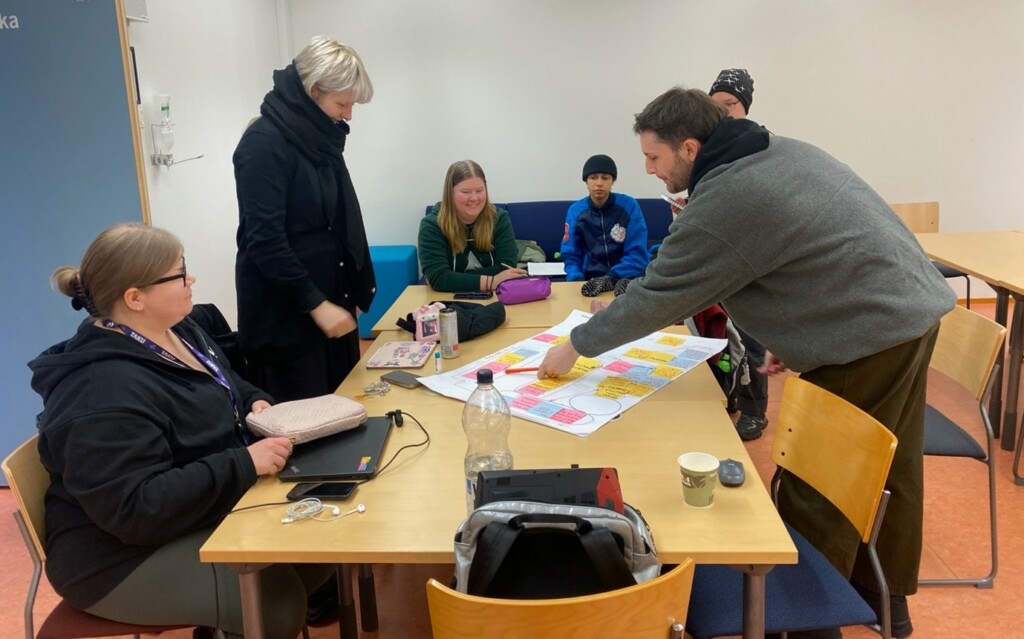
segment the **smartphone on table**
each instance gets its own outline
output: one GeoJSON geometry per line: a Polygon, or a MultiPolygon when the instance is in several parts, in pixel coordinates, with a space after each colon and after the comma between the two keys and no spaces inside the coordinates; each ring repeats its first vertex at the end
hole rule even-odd
{"type": "Polygon", "coordinates": [[[453,297],[457,300],[479,300],[492,298],[494,295],[494,291],[476,291],[474,292],[460,292],[454,293],[453,297]]]}
{"type": "Polygon", "coordinates": [[[414,389],[420,386],[419,376],[402,370],[393,370],[381,376],[381,380],[404,388],[414,389]]]}
{"type": "Polygon", "coordinates": [[[307,498],[315,498],[325,501],[343,501],[351,497],[358,484],[354,482],[302,482],[295,485],[285,497],[290,501],[296,501],[307,498]]]}

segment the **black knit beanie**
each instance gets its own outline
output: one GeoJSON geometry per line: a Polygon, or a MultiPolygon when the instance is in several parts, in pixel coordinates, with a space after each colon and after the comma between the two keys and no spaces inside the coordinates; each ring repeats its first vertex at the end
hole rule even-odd
{"type": "Polygon", "coordinates": [[[603,173],[611,175],[613,180],[617,180],[617,168],[613,159],[606,155],[600,154],[590,157],[584,164],[582,175],[582,179],[585,183],[589,175],[596,173],[603,173]]]}
{"type": "Polygon", "coordinates": [[[753,96],[753,81],[746,69],[733,68],[721,71],[709,91],[709,95],[719,92],[726,92],[736,97],[743,105],[746,113],[749,114],[753,96]]]}

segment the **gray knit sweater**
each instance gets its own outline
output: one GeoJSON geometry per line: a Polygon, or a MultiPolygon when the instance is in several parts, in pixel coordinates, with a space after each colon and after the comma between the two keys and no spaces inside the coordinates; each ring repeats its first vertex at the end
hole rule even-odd
{"type": "Polygon", "coordinates": [[[927,258],[915,238],[891,210],[884,200],[848,167],[815,146],[773,135],[767,149],[713,169],[700,179],[683,213],[674,220],[657,256],[641,279],[636,280],[605,310],[572,331],[571,340],[578,353],[591,357],[680,321],[720,301],[736,324],[797,372],[832,364],[844,364],[920,337],[956,304],[955,294],[927,258]]]}

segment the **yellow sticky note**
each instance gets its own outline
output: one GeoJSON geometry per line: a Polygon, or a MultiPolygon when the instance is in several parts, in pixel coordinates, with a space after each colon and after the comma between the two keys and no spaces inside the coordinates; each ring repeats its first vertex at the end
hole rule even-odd
{"type": "Polygon", "coordinates": [[[584,369],[589,372],[596,369],[601,367],[601,363],[598,359],[581,357],[576,360],[575,367],[580,367],[584,369]]]}
{"type": "Polygon", "coordinates": [[[616,388],[625,389],[633,383],[628,378],[620,377],[607,377],[599,383],[599,388],[616,388]]]}
{"type": "Polygon", "coordinates": [[[650,374],[668,379],[671,379],[682,373],[682,369],[665,365],[658,365],[650,374]]]}
{"type": "Polygon", "coordinates": [[[601,386],[595,392],[595,396],[600,397],[617,400],[627,394],[626,390],[621,388],[611,388],[613,387],[601,386]]]}
{"type": "Polygon", "coordinates": [[[632,395],[636,396],[641,397],[645,396],[650,393],[653,392],[654,388],[650,386],[642,384],[634,384],[629,385],[627,392],[632,395]]]}
{"type": "Polygon", "coordinates": [[[645,359],[652,361],[665,363],[676,358],[673,354],[656,351],[647,351],[647,355],[645,359]]]}
{"type": "Polygon", "coordinates": [[[542,389],[545,391],[549,391],[557,389],[564,385],[570,381],[565,377],[561,377],[559,378],[548,378],[534,382],[531,386],[542,389]]]}
{"type": "Polygon", "coordinates": [[[685,338],[676,336],[666,335],[658,339],[657,343],[672,346],[678,346],[682,344],[686,341],[685,338]]]}

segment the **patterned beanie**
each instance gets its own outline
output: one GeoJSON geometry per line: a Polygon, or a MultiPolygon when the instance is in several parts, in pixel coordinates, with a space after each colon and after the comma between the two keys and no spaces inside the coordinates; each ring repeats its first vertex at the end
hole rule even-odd
{"type": "Polygon", "coordinates": [[[748,114],[752,103],[753,95],[753,81],[746,69],[734,68],[721,71],[709,91],[709,95],[719,92],[726,92],[736,97],[743,105],[746,113],[748,114]]]}

